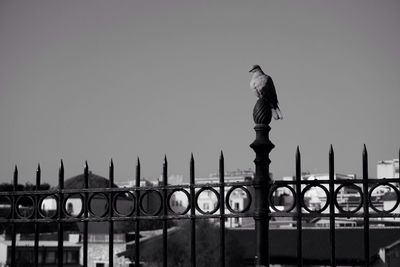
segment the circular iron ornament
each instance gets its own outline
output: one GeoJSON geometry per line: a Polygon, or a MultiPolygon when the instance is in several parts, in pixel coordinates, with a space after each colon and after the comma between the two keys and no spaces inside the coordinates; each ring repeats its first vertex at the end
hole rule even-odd
{"type": "Polygon", "coordinates": [[[161,211],[163,206],[163,201],[161,193],[159,191],[152,189],[150,189],[140,196],[139,205],[140,211],[144,213],[146,215],[154,216],[158,215],[161,211]],[[156,209],[156,211],[152,213],[148,212],[146,212],[143,206],[143,200],[145,196],[150,194],[154,192],[157,195],[160,201],[160,205],[158,209],[156,209]]]}
{"type": "Polygon", "coordinates": [[[301,193],[301,198],[300,198],[302,203],[301,204],[304,209],[310,213],[322,213],[329,205],[329,192],[326,188],[321,185],[315,183],[311,183],[304,188],[301,193]],[[305,194],[311,187],[318,187],[322,189],[325,192],[326,196],[326,202],[324,206],[318,210],[311,210],[305,205],[304,200],[305,194]]]}
{"type": "Polygon", "coordinates": [[[54,218],[57,216],[58,210],[58,204],[59,200],[57,195],[53,194],[49,195],[45,195],[40,198],[38,208],[39,215],[43,218],[54,218]],[[46,213],[42,208],[43,201],[48,198],[53,198],[56,203],[55,207],[57,208],[53,211],[52,209],[52,215],[46,214],[46,213]]]}
{"type": "Polygon", "coordinates": [[[361,188],[354,184],[350,183],[348,184],[343,184],[341,185],[335,190],[334,195],[334,204],[336,207],[340,212],[341,213],[350,213],[354,214],[355,213],[361,209],[363,205],[363,194],[361,188]],[[345,187],[348,187],[354,189],[359,193],[360,197],[360,202],[356,208],[351,210],[344,210],[339,204],[337,198],[337,196],[340,190],[345,187]]]}
{"type": "Polygon", "coordinates": [[[18,197],[15,203],[15,211],[16,213],[19,217],[24,219],[31,218],[34,214],[36,204],[34,198],[31,196],[27,196],[23,195],[18,197]],[[32,209],[26,214],[21,213],[20,208],[19,210],[19,205],[23,205],[20,203],[25,200],[23,199],[29,200],[29,203],[30,201],[32,205],[32,209]]]}
{"type": "Polygon", "coordinates": [[[87,207],[90,215],[91,215],[98,218],[104,218],[108,212],[109,210],[108,198],[106,194],[104,193],[94,193],[90,195],[87,202],[87,207]],[[106,202],[106,206],[105,204],[104,211],[98,215],[97,215],[95,211],[93,211],[91,204],[92,204],[92,200],[96,197],[102,197],[97,199],[104,199],[106,202]]]}
{"type": "Polygon", "coordinates": [[[62,209],[64,214],[68,217],[77,218],[81,217],[84,211],[84,204],[85,204],[83,195],[80,193],[71,193],[73,194],[69,194],[65,195],[65,197],[62,204],[62,209]],[[67,201],[73,196],[79,196],[80,201],[81,199],[82,206],[79,213],[75,215],[67,211],[67,206],[66,208],[67,201]]]}
{"type": "Polygon", "coordinates": [[[214,214],[219,208],[220,206],[220,202],[219,200],[220,196],[219,194],[214,188],[210,187],[203,187],[198,191],[196,192],[195,199],[195,207],[201,214],[206,215],[214,214]],[[198,205],[198,198],[203,191],[208,191],[206,190],[213,192],[215,195],[217,199],[217,205],[215,205],[214,209],[213,209],[210,211],[203,211],[198,205]]]}
{"type": "Polygon", "coordinates": [[[371,188],[368,195],[369,197],[369,203],[371,208],[378,213],[385,214],[391,213],[393,211],[398,207],[400,199],[400,193],[398,189],[393,185],[387,182],[381,182],[371,187],[371,188]],[[391,209],[387,210],[380,210],[375,207],[371,200],[372,194],[373,191],[380,186],[387,186],[391,188],[395,191],[397,199],[395,204],[391,209]]]}
{"type": "Polygon", "coordinates": [[[296,204],[296,195],[295,190],[291,187],[287,185],[275,185],[275,187],[274,185],[270,191],[269,196],[270,207],[275,211],[278,212],[290,212],[295,208],[296,204]],[[291,206],[289,206],[289,208],[282,210],[277,209],[272,200],[273,197],[273,193],[279,188],[288,188],[291,193],[293,197],[293,202],[291,206]]]}
{"type": "Polygon", "coordinates": [[[136,197],[130,192],[120,192],[115,195],[114,196],[112,206],[113,204],[113,212],[119,216],[124,217],[128,217],[132,215],[135,211],[135,206],[137,205],[133,205],[133,207],[128,213],[124,213],[118,210],[117,203],[119,197],[122,197],[130,199],[136,204],[136,197]]]}
{"type": "Polygon", "coordinates": [[[184,215],[189,211],[191,206],[190,205],[190,195],[186,190],[177,188],[179,189],[177,189],[172,190],[168,195],[167,200],[167,207],[170,212],[176,215],[184,215]],[[170,201],[173,194],[177,192],[183,192],[186,196],[188,200],[188,204],[186,208],[181,212],[177,212],[172,209],[170,205],[170,201]]]}
{"type": "Polygon", "coordinates": [[[0,199],[0,205],[7,207],[7,206],[10,208],[2,209],[6,211],[6,214],[3,214],[3,216],[0,216],[0,218],[5,218],[7,219],[11,215],[12,201],[10,197],[6,196],[1,196],[0,199]]]}
{"type": "Polygon", "coordinates": [[[237,213],[235,214],[243,213],[247,212],[250,208],[252,202],[252,198],[250,193],[248,189],[243,186],[236,185],[238,186],[232,186],[228,191],[225,198],[226,208],[232,213],[237,213]],[[245,192],[249,200],[246,206],[241,210],[234,210],[231,206],[229,200],[232,193],[232,192],[237,189],[240,189],[245,192]]]}

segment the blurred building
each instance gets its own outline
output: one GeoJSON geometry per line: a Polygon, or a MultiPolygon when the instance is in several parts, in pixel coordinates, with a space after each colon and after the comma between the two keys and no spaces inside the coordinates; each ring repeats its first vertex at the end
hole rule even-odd
{"type": "Polygon", "coordinates": [[[383,160],[378,162],[377,167],[377,178],[399,178],[399,159],[394,159],[392,160],[383,160]]]}
{"type": "MultiPolygon", "coordinates": [[[[322,184],[319,186],[311,186],[308,190],[304,192],[304,203],[308,209],[314,211],[319,210],[323,208],[327,202],[327,195],[325,190],[329,190],[329,184],[322,184]]],[[[358,206],[361,200],[360,195],[353,187],[349,186],[344,186],[339,191],[337,195],[338,204],[345,210],[350,210],[358,206]]],[[[284,187],[280,187],[274,192],[275,200],[276,201],[280,199],[285,195],[285,202],[281,203],[279,202],[275,204],[280,205],[282,210],[285,210],[284,206],[290,206],[293,201],[293,195],[289,188],[284,187]]],[[[304,173],[301,177],[302,182],[303,180],[311,181],[316,180],[321,181],[325,181],[329,180],[329,173],[310,174],[312,173],[304,173]]],[[[351,180],[356,178],[356,174],[344,174],[334,173],[334,180],[351,180]]],[[[296,177],[292,176],[287,177],[283,177],[282,180],[289,181],[294,181],[296,177]]],[[[335,183],[334,190],[336,190],[340,185],[335,183]]],[[[301,185],[302,191],[307,186],[303,184],[301,185]]],[[[323,213],[329,213],[329,209],[325,209],[323,213]]],[[[294,184],[292,188],[295,188],[294,184]]]]}
{"type": "MultiPolygon", "coordinates": [[[[219,195],[219,187],[210,187],[213,189],[206,189],[199,193],[200,188],[196,188],[196,193],[198,193],[196,214],[200,214],[199,209],[206,214],[215,212],[215,214],[219,214],[219,210],[217,210],[218,201],[217,196],[213,190],[215,190],[219,195]]],[[[239,212],[245,209],[250,204],[251,198],[242,188],[238,188],[230,191],[229,205],[233,211],[237,211],[239,212]]],[[[224,177],[225,183],[230,183],[252,181],[254,177],[254,172],[251,170],[237,170],[233,171],[225,172],[224,177]]],[[[188,205],[189,201],[186,194],[178,191],[171,196],[170,205],[172,209],[178,212],[184,211],[188,205]]],[[[219,183],[219,174],[210,174],[210,177],[200,177],[195,179],[196,184],[205,186],[219,183]]],[[[236,218],[225,218],[225,227],[241,227],[246,219],[244,218],[234,217],[236,218]]],[[[225,186],[224,191],[225,198],[232,187],[232,186],[225,186]]],[[[230,214],[232,213],[225,205],[225,214],[230,214]]],[[[249,193],[251,194],[251,189],[249,189],[249,193]]],[[[187,187],[187,193],[189,190],[187,187]]],[[[183,185],[188,185],[187,183],[183,185]]]]}
{"type": "MultiPolygon", "coordinates": [[[[108,266],[109,227],[109,222],[90,222],[88,225],[88,267],[108,266]]],[[[125,230],[131,230],[126,222],[114,222],[114,266],[119,267],[123,267],[127,266],[127,261],[122,257],[117,257],[116,254],[126,249],[126,239],[125,230]]],[[[100,193],[90,193],[88,207],[90,210],[89,217],[100,217],[107,216],[108,212],[108,201],[105,195],[100,193]]],[[[82,216],[83,210],[83,195],[79,193],[74,193],[70,194],[64,194],[65,204],[64,209],[66,217],[78,217],[82,216]]],[[[79,265],[83,262],[83,223],[70,223],[75,225],[75,230],[66,233],[70,240],[73,238],[74,242],[74,247],[79,247],[79,265]]],[[[127,194],[120,193],[116,201],[116,210],[122,214],[128,214],[134,209],[135,200],[127,194]]],[[[41,210],[45,217],[51,217],[51,215],[57,213],[57,202],[54,196],[48,196],[42,200],[40,204],[41,210]]],[[[90,172],[88,179],[88,188],[110,188],[109,179],[100,176],[90,172]]],[[[75,189],[84,188],[84,175],[82,174],[64,180],[64,189],[75,189]]],[[[143,200],[143,205],[145,209],[150,208],[148,204],[153,202],[148,200],[149,196],[146,196],[143,200]]],[[[56,252],[57,241],[45,242],[40,241],[40,246],[45,243],[49,246],[55,246],[56,252]]],[[[34,241],[26,242],[23,243],[32,247],[34,241]]],[[[71,241],[64,241],[65,245],[69,245],[71,241]]],[[[46,253],[53,250],[49,248],[46,253]]],[[[43,259],[47,261],[46,254],[43,259]]],[[[118,187],[115,184],[110,187],[118,187]]]]}

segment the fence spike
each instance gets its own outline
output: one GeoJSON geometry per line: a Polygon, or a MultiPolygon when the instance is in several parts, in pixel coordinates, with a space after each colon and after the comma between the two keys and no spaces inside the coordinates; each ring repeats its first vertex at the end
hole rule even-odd
{"type": "MultiPolygon", "coordinates": [[[[39,266],[39,225],[36,221],[34,224],[34,266],[37,267],[39,266]]],[[[41,176],[41,169],[40,164],[39,162],[36,171],[36,180],[35,191],[39,191],[41,182],[40,180],[41,176]]],[[[38,217],[38,209],[35,209],[34,214],[35,219],[39,218],[38,217]]],[[[37,195],[34,196],[36,203],[40,202],[39,201],[39,196],[37,195]]]]}
{"type": "Polygon", "coordinates": [[[297,232],[297,263],[298,267],[302,267],[303,265],[303,260],[302,239],[303,241],[302,232],[302,223],[301,190],[301,158],[299,146],[298,145],[296,150],[295,157],[295,173],[296,177],[295,182],[296,182],[295,186],[296,192],[296,208],[297,216],[296,220],[297,222],[296,226],[297,232]]]}
{"type": "Polygon", "coordinates": [[[39,163],[36,171],[36,190],[40,190],[40,184],[41,172],[41,168],[39,163]]]}
{"type": "MultiPolygon", "coordinates": [[[[190,207],[190,213],[191,217],[190,222],[190,257],[191,267],[195,267],[196,265],[196,228],[195,209],[195,205],[192,204],[190,207]]],[[[191,153],[190,166],[190,184],[189,193],[190,191],[189,203],[195,203],[195,190],[194,186],[195,182],[195,165],[193,153],[191,153]]]]}
{"type": "Polygon", "coordinates": [[[330,146],[329,153],[332,154],[334,153],[333,147],[332,143],[330,146]]]}
{"type": "Polygon", "coordinates": [[[140,159],[138,155],[137,160],[137,166],[140,166],[140,159]]]}
{"type": "Polygon", "coordinates": [[[367,153],[367,148],[365,143],[363,146],[363,155],[367,155],[368,151],[367,153]]]}
{"type": "Polygon", "coordinates": [[[13,180],[14,190],[17,190],[18,182],[18,168],[16,164],[15,166],[13,176],[13,180]]]}
{"type": "Polygon", "coordinates": [[[138,188],[140,185],[140,175],[141,165],[139,157],[137,157],[136,172],[136,179],[135,183],[138,188]]]}
{"type": "Polygon", "coordinates": [[[168,257],[168,241],[167,243],[168,235],[167,231],[168,229],[168,222],[166,218],[168,214],[167,194],[168,194],[166,187],[168,184],[168,168],[167,157],[165,154],[163,167],[162,182],[162,187],[163,185],[162,194],[162,201],[163,209],[162,207],[163,212],[162,227],[163,231],[162,234],[163,252],[162,250],[163,267],[167,267],[168,257]]]}
{"type": "Polygon", "coordinates": [[[363,190],[363,206],[364,214],[363,218],[364,224],[364,236],[363,234],[364,242],[364,256],[365,266],[368,267],[371,265],[369,263],[370,259],[370,240],[369,231],[370,227],[369,216],[369,210],[370,200],[368,196],[369,185],[368,180],[368,154],[367,149],[365,144],[364,144],[362,156],[362,160],[363,190]]]}
{"type": "Polygon", "coordinates": [[[62,189],[63,189],[64,185],[64,164],[62,158],[61,160],[59,170],[59,188],[62,189]]]}
{"type": "Polygon", "coordinates": [[[195,166],[194,167],[195,162],[194,158],[193,153],[191,153],[190,164],[190,182],[194,184],[194,180],[192,182],[192,179],[194,179],[194,170],[195,166]]]}
{"type": "Polygon", "coordinates": [[[223,160],[224,159],[224,155],[222,150],[221,149],[220,156],[220,160],[223,160]]]}
{"type": "Polygon", "coordinates": [[[135,180],[135,185],[137,189],[135,193],[136,199],[135,210],[136,208],[136,215],[137,215],[139,219],[135,220],[135,266],[140,266],[140,244],[139,240],[140,232],[140,206],[139,202],[140,196],[140,192],[138,189],[140,186],[140,169],[141,171],[139,155],[138,157],[137,155],[136,175],[135,180]]]}
{"type": "Polygon", "coordinates": [[[167,157],[166,154],[164,158],[163,169],[163,181],[164,185],[167,185],[167,178],[168,164],[167,157]]]}
{"type": "Polygon", "coordinates": [[[335,220],[334,193],[334,181],[335,177],[334,170],[335,172],[334,165],[334,153],[332,144],[331,143],[329,154],[329,194],[327,198],[329,197],[329,213],[330,213],[329,217],[330,225],[329,229],[330,237],[330,258],[331,266],[336,266],[336,237],[335,220]]]}
{"type": "MultiPolygon", "coordinates": [[[[11,224],[12,228],[11,229],[11,266],[16,266],[16,239],[17,231],[16,227],[17,227],[15,222],[14,222],[12,223],[11,224]]],[[[17,191],[18,189],[18,170],[17,165],[15,165],[13,177],[13,191],[17,191]]],[[[13,208],[13,210],[11,214],[13,219],[16,217],[15,212],[15,208],[13,208]]]]}
{"type": "Polygon", "coordinates": [[[88,163],[89,162],[85,161],[84,172],[84,187],[86,190],[89,186],[89,168],[88,163]]]}
{"type": "MultiPolygon", "coordinates": [[[[113,160],[111,157],[109,168],[109,187],[112,188],[114,184],[114,165],[113,160]]],[[[112,210],[110,213],[111,215],[112,210]]]]}

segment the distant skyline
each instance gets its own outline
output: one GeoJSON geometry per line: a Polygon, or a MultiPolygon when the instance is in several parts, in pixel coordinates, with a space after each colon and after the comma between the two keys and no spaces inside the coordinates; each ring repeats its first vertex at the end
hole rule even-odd
{"type": "Polygon", "coordinates": [[[85,159],[93,173],[107,177],[110,158],[114,160],[116,181],[133,180],[137,156],[142,162],[142,176],[157,179],[161,173],[164,154],[168,156],[169,174],[189,175],[189,161],[192,151],[196,161],[196,176],[201,177],[217,172],[220,150],[225,153],[226,171],[253,168],[254,153],[248,146],[255,138],[252,110],[257,99],[249,88],[251,66],[258,63],[274,80],[284,120],[271,122],[270,138],[276,147],[272,150],[270,171],[278,178],[295,174],[295,149],[300,145],[303,171],[323,173],[328,171],[328,154],[330,143],[334,147],[336,173],[361,173],[361,157],[363,144],[367,144],[371,177],[375,176],[377,161],[397,158],[400,144],[400,87],[400,1],[334,0],[328,1],[306,0],[279,1],[187,0],[107,1],[103,0],[69,1],[35,0],[1,0],[0,8],[0,182],[11,182],[14,165],[18,165],[21,182],[34,182],[36,164],[41,164],[44,183],[56,184],[60,159],[64,160],[66,178],[82,173],[85,159]]]}

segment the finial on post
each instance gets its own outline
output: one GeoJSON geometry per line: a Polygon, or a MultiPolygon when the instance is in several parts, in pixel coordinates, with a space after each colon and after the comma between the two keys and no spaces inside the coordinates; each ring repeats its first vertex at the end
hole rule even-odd
{"type": "Polygon", "coordinates": [[[264,98],[259,98],[254,107],[253,112],[253,118],[255,123],[258,124],[269,125],[271,121],[272,117],[272,113],[270,105],[268,101],[264,98]]]}

